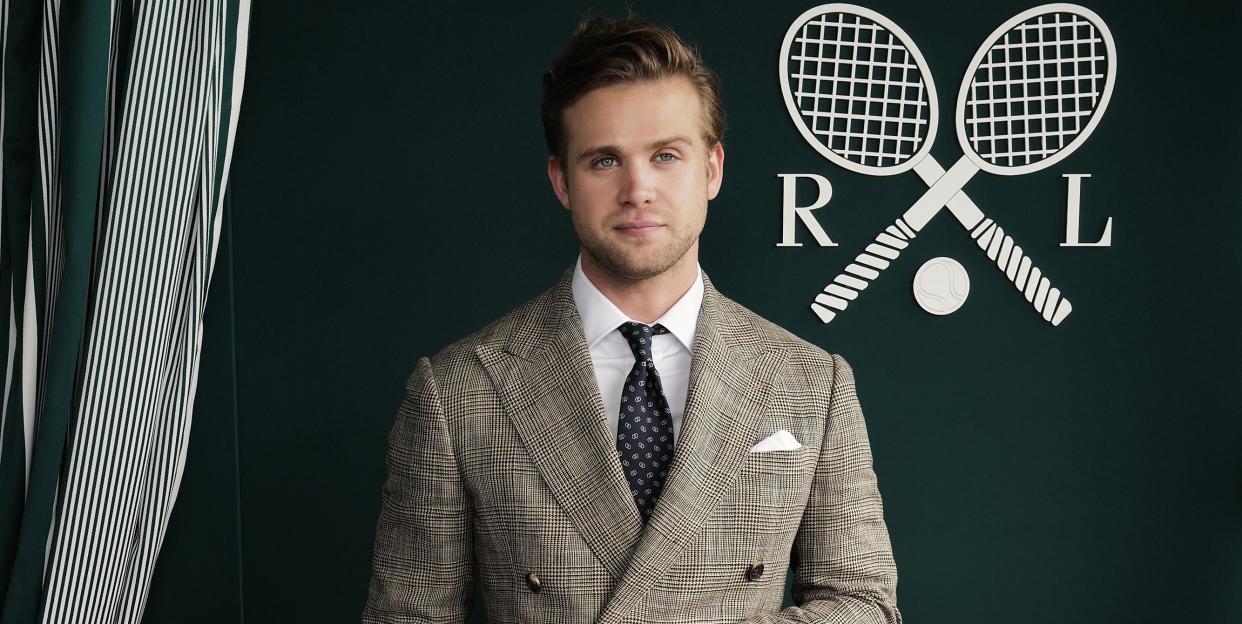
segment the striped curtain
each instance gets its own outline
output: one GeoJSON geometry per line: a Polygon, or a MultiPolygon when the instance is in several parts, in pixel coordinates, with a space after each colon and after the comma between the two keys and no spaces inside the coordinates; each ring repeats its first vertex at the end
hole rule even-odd
{"type": "Polygon", "coordinates": [[[0,407],[0,624],[140,622],[155,564],[183,472],[197,378],[204,308],[215,258],[245,66],[249,0],[0,0],[0,298],[9,322],[0,321],[0,379],[5,397],[0,407]]]}

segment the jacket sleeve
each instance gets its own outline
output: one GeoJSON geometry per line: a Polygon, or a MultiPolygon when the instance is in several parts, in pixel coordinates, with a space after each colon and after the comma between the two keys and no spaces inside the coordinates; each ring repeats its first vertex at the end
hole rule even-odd
{"type": "Polygon", "coordinates": [[[389,437],[386,478],[375,538],[372,572],[367,601],[361,619],[364,624],[408,624],[420,622],[465,622],[472,593],[472,550],[471,505],[453,452],[443,408],[430,361],[422,357],[407,383],[407,392],[389,437]]]}
{"type": "Polygon", "coordinates": [[[796,605],[775,614],[747,620],[755,623],[806,622],[901,624],[901,616],[896,606],[897,576],[863,416],[856,393],[852,369],[844,359],[833,354],[833,380],[828,415],[821,452],[807,506],[793,546],[792,561],[795,574],[792,593],[796,605]]]}

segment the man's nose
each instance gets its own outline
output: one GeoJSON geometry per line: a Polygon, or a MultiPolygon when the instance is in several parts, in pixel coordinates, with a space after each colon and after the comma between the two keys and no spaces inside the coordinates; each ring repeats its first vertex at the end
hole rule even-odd
{"type": "Polygon", "coordinates": [[[655,185],[655,173],[650,167],[641,164],[627,167],[624,173],[624,179],[619,198],[621,205],[629,204],[638,206],[650,203],[656,198],[655,185]]]}

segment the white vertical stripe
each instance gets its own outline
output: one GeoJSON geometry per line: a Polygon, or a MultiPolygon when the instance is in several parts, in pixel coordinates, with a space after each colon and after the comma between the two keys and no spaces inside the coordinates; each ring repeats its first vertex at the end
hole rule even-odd
{"type": "Polygon", "coordinates": [[[24,430],[27,495],[33,450],[34,434],[37,427],[36,397],[37,391],[38,345],[37,335],[38,323],[36,308],[33,257],[33,219],[27,231],[27,249],[31,251],[27,255],[25,289],[23,296],[23,319],[21,356],[22,384],[22,410],[24,430]]]}
{"type": "MultiPolygon", "coordinates": [[[[239,9],[235,36],[236,42],[232,80],[230,115],[223,168],[220,174],[220,192],[217,201],[216,214],[211,241],[218,241],[221,227],[221,219],[228,177],[230,171],[236,131],[245,79],[245,69],[248,52],[248,40],[250,9],[250,0],[239,0],[239,9]]],[[[210,284],[215,264],[218,245],[212,244],[211,255],[208,264],[208,274],[205,284],[210,284]]]]}
{"type": "MultiPolygon", "coordinates": [[[[8,305],[8,342],[5,352],[5,372],[3,405],[0,405],[0,436],[2,436],[7,423],[10,394],[11,390],[17,343],[17,336],[15,294],[13,288],[13,284],[11,280],[9,289],[5,294],[5,298],[8,305]]],[[[3,445],[0,443],[0,460],[3,460],[3,445]]]]}
{"type": "MultiPolygon", "coordinates": [[[[63,241],[63,222],[61,210],[60,138],[59,101],[59,18],[60,0],[45,0],[44,7],[38,106],[40,114],[38,129],[43,205],[43,246],[45,266],[43,297],[43,304],[37,355],[37,379],[44,380],[55,309],[58,298],[64,258],[63,241]]],[[[39,382],[36,386],[35,413],[42,414],[47,384],[39,382]]],[[[38,217],[32,213],[32,222],[38,217]]]]}

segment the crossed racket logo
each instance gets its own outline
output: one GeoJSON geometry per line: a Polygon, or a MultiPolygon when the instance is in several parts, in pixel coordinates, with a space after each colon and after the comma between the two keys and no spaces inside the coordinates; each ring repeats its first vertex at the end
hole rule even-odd
{"type": "Polygon", "coordinates": [[[1044,319],[1056,327],[1073,308],[1009,234],[975,205],[961,188],[981,169],[997,175],[1020,175],[1048,168],[1076,150],[1094,130],[1110,99],[1116,75],[1116,54],[1112,35],[1099,16],[1084,7],[1062,3],[1042,5],[1018,14],[997,28],[974,55],[959,92],[956,109],[956,130],[964,155],[946,171],[929,153],[938,127],[938,103],[932,75],[922,54],[908,34],[884,15],[856,5],[833,3],[809,9],[792,23],[782,43],[780,62],[781,86],[787,108],[804,139],[829,161],[852,171],[881,177],[913,170],[930,188],[819,293],[810,308],[827,324],[888,267],[942,206],[947,208],[1044,319]]]}

